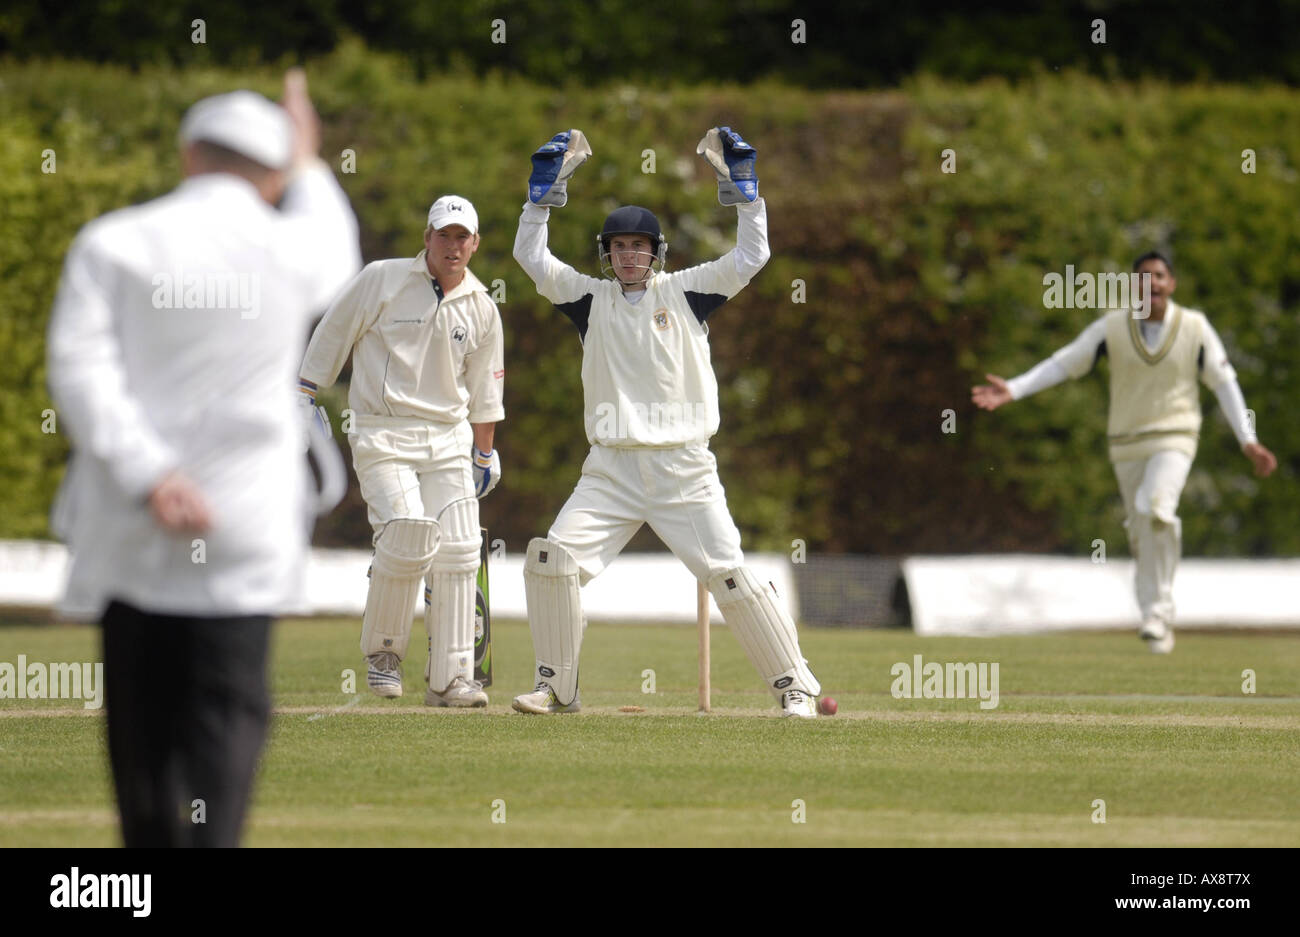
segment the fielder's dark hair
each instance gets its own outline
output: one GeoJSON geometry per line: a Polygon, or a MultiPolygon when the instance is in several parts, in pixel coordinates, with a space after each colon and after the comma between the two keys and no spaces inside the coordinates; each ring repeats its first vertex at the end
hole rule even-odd
{"type": "Polygon", "coordinates": [[[1137,272],[1142,264],[1149,260],[1159,260],[1164,264],[1171,275],[1175,272],[1172,264],[1168,257],[1163,253],[1159,251],[1152,250],[1140,255],[1133,263],[1132,271],[1137,272]]]}

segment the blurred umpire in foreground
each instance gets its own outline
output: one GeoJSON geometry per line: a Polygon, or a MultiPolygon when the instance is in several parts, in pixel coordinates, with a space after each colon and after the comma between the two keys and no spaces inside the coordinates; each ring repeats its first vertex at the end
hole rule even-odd
{"type": "Polygon", "coordinates": [[[301,71],[286,74],[283,108],[247,90],[205,99],[188,111],[179,130],[185,180],[169,195],[95,219],[81,230],[68,252],[48,334],[49,387],[74,451],[52,524],[73,552],[63,613],[102,620],[109,750],[126,846],[236,846],[270,714],[266,669],[271,617],[299,606],[314,497],[304,448],[309,431],[295,402],[297,373],[311,319],[360,268],[356,219],[339,184],[319,157],[320,129],[301,71]]]}

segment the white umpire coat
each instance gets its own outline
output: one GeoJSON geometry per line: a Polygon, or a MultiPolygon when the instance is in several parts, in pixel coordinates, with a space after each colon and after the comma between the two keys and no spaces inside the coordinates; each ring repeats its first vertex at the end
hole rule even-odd
{"type": "Polygon", "coordinates": [[[48,332],[48,375],[60,431],[69,435],[74,454],[51,524],[72,551],[68,588],[59,610],[71,617],[98,617],[113,597],[153,613],[222,616],[284,613],[300,604],[307,545],[307,478],[303,422],[296,404],[296,374],[311,319],[361,267],[356,219],[341,188],[320,162],[293,178],[278,212],[264,202],[250,182],[222,172],[191,177],[166,197],[105,215],[85,226],[69,249],[48,332]],[[152,518],[146,499],[157,482],[172,469],[182,471],[198,485],[213,509],[213,527],[200,537],[168,535],[152,518]]]}

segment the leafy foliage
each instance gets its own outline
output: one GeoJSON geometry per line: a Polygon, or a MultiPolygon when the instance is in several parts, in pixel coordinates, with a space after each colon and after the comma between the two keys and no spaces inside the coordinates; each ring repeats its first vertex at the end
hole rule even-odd
{"type": "MultiPolygon", "coordinates": [[[[581,127],[596,151],[570,185],[570,204],[553,212],[549,243],[558,257],[595,274],[595,231],[617,204],[642,203],[658,213],[670,243],[671,270],[714,258],[734,244],[734,214],[716,204],[712,174],[693,148],[708,126],[735,125],[759,148],[758,168],[768,206],[773,259],[744,291],[709,320],[724,421],[714,444],[731,507],[749,549],[784,549],[801,538],[811,551],[892,553],[1015,549],[1087,552],[1094,537],[1121,543],[1116,486],[1105,456],[1105,388],[1097,374],[989,415],[972,410],[968,388],[986,372],[1018,374],[1079,333],[1092,313],[1044,308],[1042,278],[1048,272],[1122,270],[1149,246],[1174,250],[1182,302],[1207,311],[1227,345],[1264,440],[1282,459],[1280,477],[1257,483],[1220,416],[1209,413],[1182,510],[1187,553],[1300,553],[1300,440],[1293,408],[1300,268],[1294,212],[1300,132],[1295,93],[1285,89],[1106,83],[1076,74],[968,86],[921,78],[897,93],[809,92],[774,82],[672,89],[614,82],[588,88],[525,81],[498,73],[420,80],[409,63],[347,42],[308,68],[326,130],[324,155],[336,167],[353,150],[357,172],[339,176],[360,217],[365,260],[418,252],[427,207],[440,193],[457,192],[476,203],[485,235],[473,270],[505,290],[507,417],[497,436],[505,461],[504,483],[484,504],[484,521],[515,550],[544,531],[576,481],[584,452],[579,343],[571,325],[540,298],[510,255],[532,150],[560,128],[581,127]],[[940,172],[943,149],[955,150],[957,173],[940,172]],[[1257,173],[1240,171],[1245,148],[1257,153],[1257,173]],[[957,432],[941,431],[951,409],[957,432]],[[649,148],[657,171],[642,172],[649,148]]],[[[67,451],[63,437],[40,431],[46,407],[43,337],[65,249],[80,225],[105,211],[162,194],[180,178],[174,136],[184,108],[201,96],[241,85],[276,95],[278,70],[10,61],[0,67],[0,170],[0,333],[11,377],[0,388],[0,536],[41,536],[67,451]],[[40,172],[45,149],[56,151],[57,173],[40,172]]],[[[370,531],[354,484],[348,503],[318,528],[318,543],[368,544],[370,531]]],[[[340,384],[323,397],[337,424],[346,397],[340,384]]]]}

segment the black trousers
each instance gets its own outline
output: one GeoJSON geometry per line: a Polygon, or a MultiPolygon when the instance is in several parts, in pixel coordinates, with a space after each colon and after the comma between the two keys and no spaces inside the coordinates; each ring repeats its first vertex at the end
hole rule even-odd
{"type": "Polygon", "coordinates": [[[271,618],[267,616],[212,618],[152,614],[113,600],[102,617],[109,752],[126,847],[237,846],[260,752],[265,742],[270,711],[266,674],[271,618]]]}

